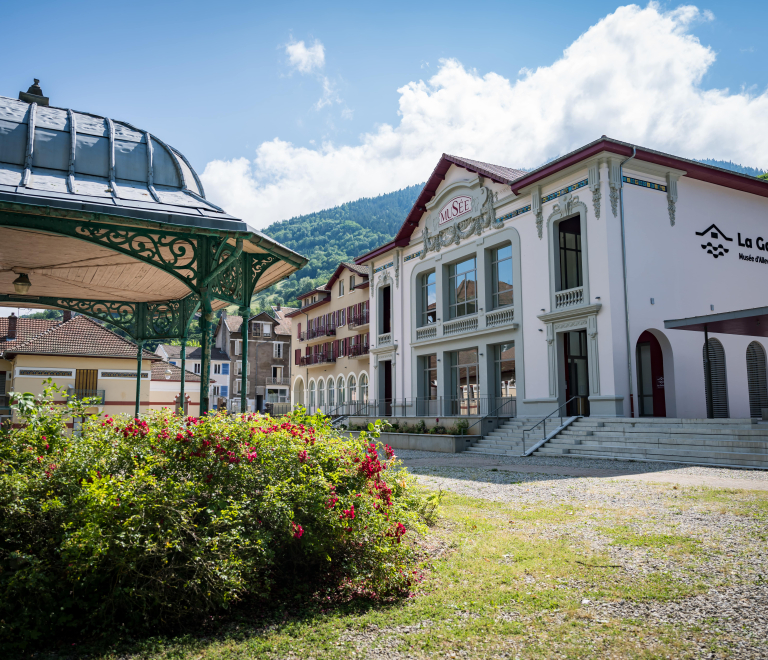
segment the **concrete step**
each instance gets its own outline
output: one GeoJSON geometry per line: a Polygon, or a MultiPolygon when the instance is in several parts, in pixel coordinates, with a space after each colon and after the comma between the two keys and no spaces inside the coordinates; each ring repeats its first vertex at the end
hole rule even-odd
{"type": "Polygon", "coordinates": [[[631,438],[619,435],[611,436],[568,436],[560,434],[550,442],[587,445],[592,444],[604,445],[608,444],[626,446],[656,446],[679,447],[683,449],[689,449],[695,447],[700,447],[706,450],[719,447],[730,448],[754,448],[768,453],[768,441],[751,438],[745,438],[715,439],[707,437],[701,438],[666,438],[662,437],[640,438],[631,438]]]}
{"type": "Polygon", "coordinates": [[[642,458],[663,461],[668,460],[695,463],[705,463],[710,464],[725,463],[768,468],[768,453],[759,453],[724,451],[706,451],[684,450],[663,447],[657,448],[627,447],[611,445],[580,446],[555,445],[550,447],[549,443],[545,451],[539,450],[534,453],[544,455],[578,455],[585,456],[610,455],[616,458],[642,458]]]}

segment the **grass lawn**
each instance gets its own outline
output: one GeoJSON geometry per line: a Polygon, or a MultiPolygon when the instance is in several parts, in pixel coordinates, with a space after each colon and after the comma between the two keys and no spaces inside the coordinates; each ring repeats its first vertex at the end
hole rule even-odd
{"type": "MultiPolygon", "coordinates": [[[[728,657],[732,638],[705,622],[675,623],[643,616],[607,614],[597,605],[621,601],[662,606],[740,582],[750,585],[767,577],[741,565],[745,555],[764,543],[768,516],[768,492],[727,491],[607,482],[597,485],[591,480],[572,480],[586,497],[539,501],[497,501],[445,491],[439,522],[421,542],[425,551],[424,578],[409,599],[389,605],[354,605],[324,611],[318,607],[304,608],[299,603],[270,612],[244,609],[194,635],[171,639],[129,640],[116,638],[110,651],[78,649],[59,651],[58,657],[173,659],[298,658],[495,658],[700,658],[708,648],[718,657],[728,657]],[[613,489],[626,497],[616,504],[602,496],[613,489]]],[[[509,488],[549,488],[511,481],[509,488]]]]}

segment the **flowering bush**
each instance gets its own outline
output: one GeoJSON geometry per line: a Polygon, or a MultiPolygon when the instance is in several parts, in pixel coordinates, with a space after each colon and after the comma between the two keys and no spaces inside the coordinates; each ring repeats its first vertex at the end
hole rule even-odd
{"type": "Polygon", "coordinates": [[[23,410],[24,426],[0,431],[0,645],[21,648],[44,637],[123,626],[133,629],[168,627],[223,608],[247,596],[267,598],[277,591],[295,591],[324,602],[361,595],[382,599],[408,591],[416,558],[412,539],[423,530],[419,513],[425,506],[390,451],[383,460],[370,436],[343,439],[322,416],[307,416],[300,410],[278,420],[259,415],[182,417],[163,410],[138,420],[106,416],[86,418],[79,438],[68,435],[61,406],[52,404],[50,396],[23,410]]]}

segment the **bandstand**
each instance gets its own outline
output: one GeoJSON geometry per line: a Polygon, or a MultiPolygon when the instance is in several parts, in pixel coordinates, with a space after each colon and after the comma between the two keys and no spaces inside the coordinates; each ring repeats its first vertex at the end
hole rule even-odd
{"type": "MultiPolygon", "coordinates": [[[[210,358],[216,310],[235,303],[246,324],[252,296],[303,267],[307,260],[209,202],[199,178],[185,156],[153,135],[124,122],[78,111],[50,107],[37,82],[17,99],[0,96],[0,304],[30,308],[54,308],[70,310],[107,322],[123,330],[138,343],[136,412],[138,417],[142,351],[145,341],[178,339],[185,346],[191,322],[199,312],[202,332],[201,414],[209,409],[210,358]]],[[[243,336],[241,410],[246,411],[247,337],[243,336]]],[[[182,376],[180,400],[184,401],[184,381],[182,376]]]]}

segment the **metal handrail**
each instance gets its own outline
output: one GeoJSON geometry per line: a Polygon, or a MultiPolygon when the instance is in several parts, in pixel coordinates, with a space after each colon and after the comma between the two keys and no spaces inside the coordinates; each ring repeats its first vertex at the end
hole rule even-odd
{"type": "MultiPolygon", "coordinates": [[[[542,439],[546,438],[546,420],[548,419],[557,413],[564,407],[574,400],[579,398],[578,396],[574,396],[556,409],[551,413],[538,422],[531,428],[523,431],[523,455],[526,451],[525,442],[525,434],[526,432],[530,433],[532,431],[538,426],[543,423],[543,434],[542,439]]],[[[562,426],[562,416],[560,416],[561,422],[562,426]]]]}
{"type": "MultiPolygon", "coordinates": [[[[511,398],[491,412],[485,415],[477,420],[472,424],[467,427],[466,432],[475,425],[482,422],[489,417],[494,416],[495,413],[502,408],[509,405],[512,399],[511,398]]],[[[482,425],[481,427],[481,434],[482,432],[482,425]]]]}

